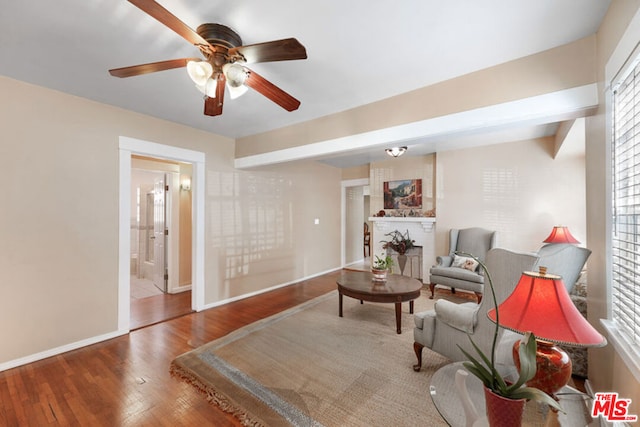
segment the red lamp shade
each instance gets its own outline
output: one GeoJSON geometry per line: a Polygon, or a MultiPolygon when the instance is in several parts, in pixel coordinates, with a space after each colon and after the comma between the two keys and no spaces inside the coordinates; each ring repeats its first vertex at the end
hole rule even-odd
{"type": "MultiPolygon", "coordinates": [[[[527,386],[539,389],[553,396],[566,385],[571,376],[572,362],[566,352],[552,343],[581,347],[606,345],[606,339],[591,326],[577,309],[571,300],[560,276],[546,275],[546,268],[540,267],[541,273],[524,272],[512,294],[496,309],[488,311],[489,318],[503,327],[519,333],[532,332],[537,340],[536,364],[537,368],[535,376],[527,382],[527,386]]],[[[520,364],[518,352],[518,342],[516,342],[513,349],[514,362],[519,370],[520,364]]]]}
{"type": "Polygon", "coordinates": [[[554,226],[554,227],[551,233],[543,242],[546,243],[558,243],[579,244],[580,242],[572,236],[568,229],[568,227],[564,226],[554,226]]]}
{"type": "MultiPolygon", "coordinates": [[[[524,271],[513,293],[499,306],[499,325],[519,333],[532,332],[538,339],[565,345],[582,347],[593,346],[602,346],[606,345],[606,339],[585,319],[572,302],[560,276],[524,271]]],[[[492,309],[487,313],[490,319],[496,323],[496,310],[492,309]]]]}

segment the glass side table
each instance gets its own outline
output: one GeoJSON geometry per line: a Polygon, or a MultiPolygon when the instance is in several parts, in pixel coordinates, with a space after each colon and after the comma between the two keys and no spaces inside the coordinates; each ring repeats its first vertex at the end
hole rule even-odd
{"type": "MultiPolygon", "coordinates": [[[[430,394],[433,402],[441,416],[451,427],[465,427],[467,423],[462,401],[455,384],[456,373],[459,369],[466,370],[461,362],[456,362],[443,367],[434,373],[430,385],[430,394]]],[[[598,420],[593,420],[590,416],[591,398],[585,394],[567,385],[558,395],[562,406],[566,413],[557,413],[557,420],[562,427],[583,427],[587,426],[594,427],[600,425],[598,420]]],[[[469,396],[477,411],[480,418],[472,425],[476,427],[488,426],[485,415],[485,403],[483,386],[481,381],[470,373],[466,379],[466,385],[469,396]]],[[[525,406],[525,412],[523,416],[523,426],[540,426],[547,425],[548,417],[555,417],[549,410],[547,405],[529,401],[525,406]]]]}

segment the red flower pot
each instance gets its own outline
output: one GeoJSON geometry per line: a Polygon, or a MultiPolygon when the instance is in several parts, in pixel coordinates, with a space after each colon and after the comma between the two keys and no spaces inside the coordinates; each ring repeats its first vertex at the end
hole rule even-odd
{"type": "Polygon", "coordinates": [[[489,426],[494,427],[520,427],[522,423],[523,412],[526,399],[509,399],[494,393],[489,389],[484,387],[486,410],[489,426]]]}

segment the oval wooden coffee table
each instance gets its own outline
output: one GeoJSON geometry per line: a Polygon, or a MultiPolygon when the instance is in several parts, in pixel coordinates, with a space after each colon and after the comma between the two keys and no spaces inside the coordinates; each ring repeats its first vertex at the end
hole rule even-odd
{"type": "Polygon", "coordinates": [[[381,282],[373,281],[373,276],[370,272],[360,271],[343,271],[337,281],[339,296],[339,317],[343,317],[343,295],[344,295],[363,301],[386,303],[395,303],[395,309],[397,333],[401,335],[401,306],[402,302],[410,301],[410,313],[413,314],[414,300],[419,297],[423,284],[417,279],[394,274],[388,274],[386,282],[381,282]]]}

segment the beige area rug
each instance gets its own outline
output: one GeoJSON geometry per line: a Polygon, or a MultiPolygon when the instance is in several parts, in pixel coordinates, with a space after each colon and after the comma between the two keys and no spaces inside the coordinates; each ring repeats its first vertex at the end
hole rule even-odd
{"type": "MultiPolygon", "coordinates": [[[[236,416],[244,425],[343,426],[446,426],[431,401],[429,390],[430,378],[437,369],[449,363],[447,359],[424,348],[422,372],[414,372],[412,366],[416,361],[413,349],[413,317],[409,312],[409,303],[403,303],[402,334],[396,334],[394,304],[363,303],[344,296],[343,317],[338,317],[338,293],[334,291],[303,304],[247,326],[176,358],[171,365],[172,373],[197,387],[213,403],[236,416]]],[[[415,312],[432,308],[433,304],[425,290],[415,304],[415,312]]]]}

